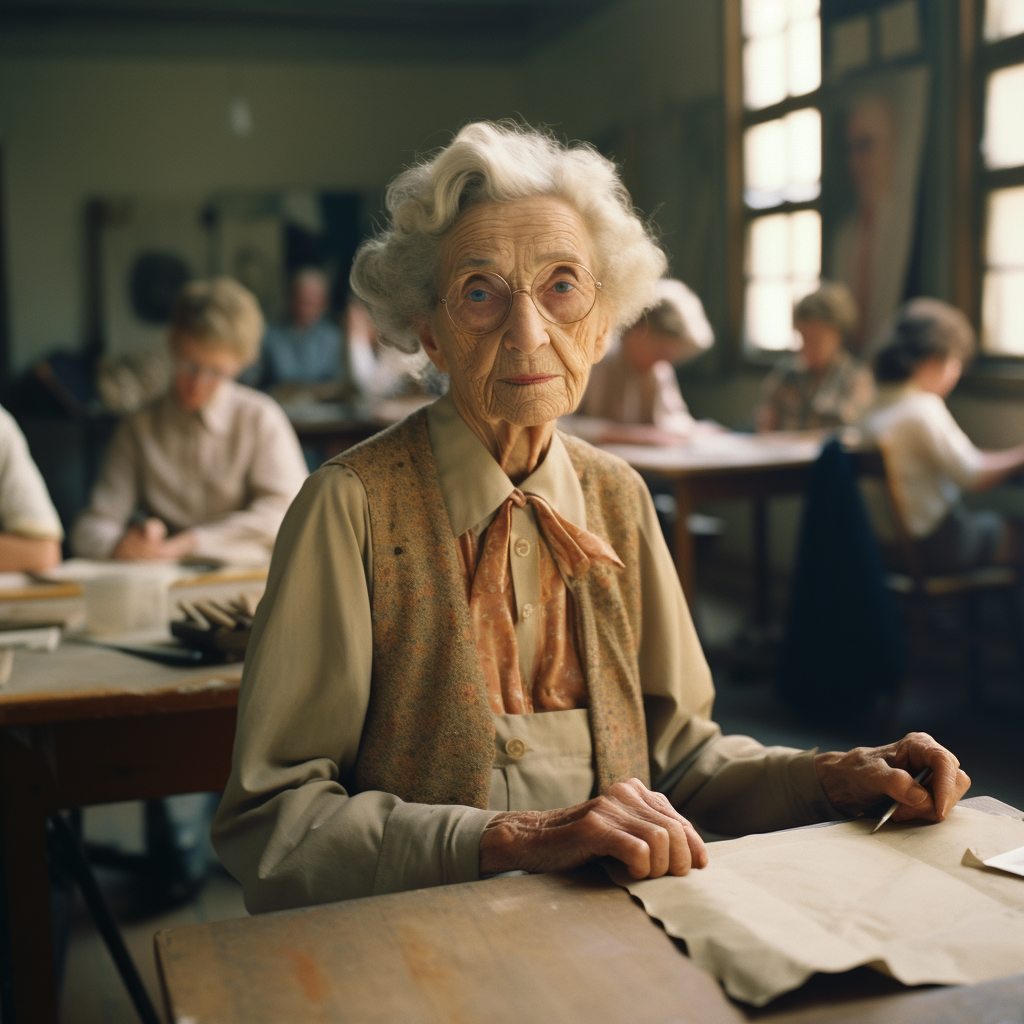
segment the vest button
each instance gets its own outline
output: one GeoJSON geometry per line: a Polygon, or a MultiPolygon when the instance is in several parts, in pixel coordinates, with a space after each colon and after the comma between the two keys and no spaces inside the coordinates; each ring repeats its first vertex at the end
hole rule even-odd
{"type": "Polygon", "coordinates": [[[531,617],[533,612],[533,606],[527,602],[522,608],[522,618],[527,619],[531,617]]]}
{"type": "Polygon", "coordinates": [[[524,538],[520,538],[515,542],[514,549],[516,555],[524,557],[530,553],[530,542],[524,538]]]}
{"type": "Polygon", "coordinates": [[[518,760],[524,755],[526,748],[524,741],[519,738],[512,738],[507,741],[505,745],[505,751],[508,757],[514,760],[518,760]]]}

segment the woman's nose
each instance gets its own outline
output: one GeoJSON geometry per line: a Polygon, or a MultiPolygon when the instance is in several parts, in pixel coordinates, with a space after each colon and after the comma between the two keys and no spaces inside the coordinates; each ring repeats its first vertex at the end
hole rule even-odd
{"type": "Polygon", "coordinates": [[[506,348],[517,350],[528,355],[551,342],[547,331],[547,323],[539,313],[529,293],[524,290],[517,290],[512,297],[512,307],[504,326],[503,343],[506,348]]]}

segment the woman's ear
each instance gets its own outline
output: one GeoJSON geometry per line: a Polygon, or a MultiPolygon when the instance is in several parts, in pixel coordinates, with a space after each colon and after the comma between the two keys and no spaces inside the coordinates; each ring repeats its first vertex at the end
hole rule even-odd
{"type": "Polygon", "coordinates": [[[448,373],[448,365],[443,353],[435,338],[432,327],[428,321],[419,319],[416,323],[416,331],[420,342],[427,356],[439,371],[443,373],[448,373]]]}
{"type": "Polygon", "coordinates": [[[611,337],[610,319],[605,311],[601,310],[599,314],[601,318],[598,325],[597,335],[595,340],[593,352],[591,359],[591,364],[595,365],[601,361],[607,352],[611,337]]]}

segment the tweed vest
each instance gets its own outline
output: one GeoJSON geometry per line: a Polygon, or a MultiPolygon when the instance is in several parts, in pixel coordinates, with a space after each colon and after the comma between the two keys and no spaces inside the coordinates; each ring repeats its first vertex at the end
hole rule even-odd
{"type": "MultiPolygon", "coordinates": [[[[371,691],[355,769],[355,789],[388,791],[410,802],[466,805],[487,808],[495,753],[494,728],[452,532],[438,480],[423,410],[330,460],[356,472],[366,490],[371,528],[373,564],[371,691]]],[[[584,494],[588,529],[611,543],[626,569],[594,563],[582,580],[567,580],[576,605],[580,658],[588,688],[590,721],[599,791],[634,776],[649,784],[649,764],[637,656],[641,611],[638,560],[639,481],[625,464],[572,437],[561,435],[584,494]]]]}

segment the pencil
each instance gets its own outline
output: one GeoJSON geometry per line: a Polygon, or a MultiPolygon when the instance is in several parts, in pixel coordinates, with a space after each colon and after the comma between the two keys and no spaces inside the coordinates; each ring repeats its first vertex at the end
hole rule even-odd
{"type": "MultiPolygon", "coordinates": [[[[875,827],[872,829],[870,834],[874,834],[886,823],[901,804],[900,801],[894,801],[892,804],[879,820],[875,827]]],[[[931,775],[931,767],[924,767],[914,778],[915,782],[923,785],[931,775]]]]}

